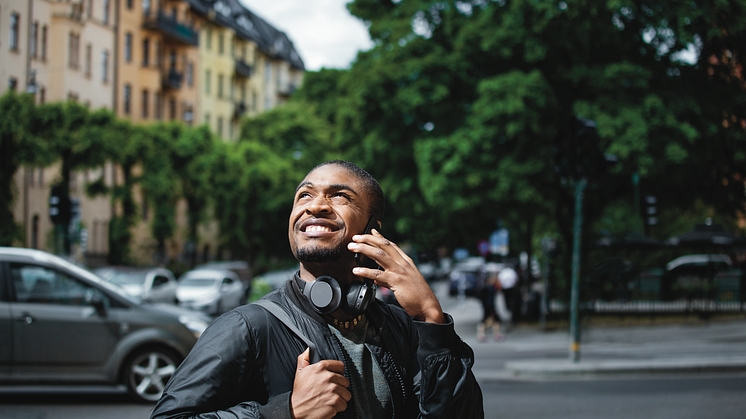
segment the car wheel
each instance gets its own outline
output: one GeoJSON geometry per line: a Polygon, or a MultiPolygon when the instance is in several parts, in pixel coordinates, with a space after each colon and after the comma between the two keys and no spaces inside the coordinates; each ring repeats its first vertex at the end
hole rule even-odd
{"type": "Polygon", "coordinates": [[[145,348],[133,353],[124,364],[123,369],[125,384],[133,397],[139,401],[146,402],[156,402],[161,396],[165,386],[178,365],[178,359],[171,350],[160,348],[145,348]]]}

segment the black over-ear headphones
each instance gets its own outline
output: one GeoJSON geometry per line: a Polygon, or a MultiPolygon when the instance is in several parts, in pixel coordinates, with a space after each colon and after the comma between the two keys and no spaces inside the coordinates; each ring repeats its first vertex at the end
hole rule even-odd
{"type": "Polygon", "coordinates": [[[341,308],[346,314],[355,317],[364,313],[368,306],[375,297],[375,286],[372,280],[367,278],[363,281],[354,281],[350,284],[348,289],[344,292],[339,282],[331,276],[321,276],[310,282],[300,281],[303,293],[308,299],[315,311],[321,314],[329,314],[341,308]]]}

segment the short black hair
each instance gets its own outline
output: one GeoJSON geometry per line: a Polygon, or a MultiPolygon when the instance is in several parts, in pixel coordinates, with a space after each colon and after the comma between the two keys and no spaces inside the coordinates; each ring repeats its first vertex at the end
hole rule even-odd
{"type": "Polygon", "coordinates": [[[371,200],[369,211],[371,216],[378,221],[382,221],[385,210],[385,199],[384,194],[380,185],[376,179],[366,171],[355,164],[351,162],[342,160],[331,160],[320,164],[313,168],[310,173],[321,167],[328,165],[336,165],[344,168],[354,175],[364,183],[366,191],[371,200]]]}

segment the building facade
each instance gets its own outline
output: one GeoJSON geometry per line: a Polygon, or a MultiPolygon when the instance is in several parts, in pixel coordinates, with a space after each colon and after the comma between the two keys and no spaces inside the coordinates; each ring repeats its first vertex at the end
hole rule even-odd
{"type": "MultiPolygon", "coordinates": [[[[107,108],[113,110],[116,116],[139,124],[160,121],[176,121],[188,125],[207,124],[214,133],[228,141],[239,138],[241,117],[257,115],[282,103],[302,81],[303,63],[287,36],[262,20],[235,0],[0,0],[0,96],[9,89],[34,94],[36,104],[74,100],[92,109],[107,108]]],[[[15,221],[24,225],[25,238],[16,245],[52,251],[53,226],[49,216],[50,187],[61,179],[57,164],[49,167],[24,167],[15,174],[17,195],[13,209],[15,221]]],[[[80,219],[87,232],[87,240],[76,251],[78,259],[90,264],[103,263],[109,248],[108,237],[109,221],[117,211],[109,197],[88,198],[84,192],[86,184],[103,178],[105,186],[121,183],[122,173],[114,164],[108,163],[97,169],[73,174],[70,183],[70,197],[80,202],[80,219]]],[[[147,205],[137,187],[133,194],[142,206],[140,221],[133,232],[132,250],[139,263],[153,263],[154,245],[150,236],[147,205]]],[[[177,258],[186,251],[186,205],[180,201],[177,210],[178,235],[167,247],[170,258],[177,258]]],[[[188,246],[199,246],[200,258],[211,258],[217,246],[217,230],[213,222],[200,228],[201,243],[188,246]]]]}

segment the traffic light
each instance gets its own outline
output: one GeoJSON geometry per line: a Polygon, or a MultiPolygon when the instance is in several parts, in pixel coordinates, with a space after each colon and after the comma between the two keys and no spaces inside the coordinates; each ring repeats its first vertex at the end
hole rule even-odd
{"type": "Polygon", "coordinates": [[[570,121],[556,138],[555,147],[555,171],[561,176],[578,180],[582,178],[591,178],[604,168],[606,159],[599,149],[600,138],[598,134],[595,121],[573,116],[570,121]]]}
{"type": "Polygon", "coordinates": [[[50,218],[53,224],[66,226],[69,224],[71,215],[71,208],[69,196],[67,195],[65,190],[60,185],[56,185],[51,188],[51,192],[49,200],[49,212],[50,218]]]}
{"type": "Polygon", "coordinates": [[[657,212],[657,208],[656,206],[657,202],[657,198],[654,196],[645,196],[645,204],[646,224],[651,226],[658,224],[657,212]]]}

